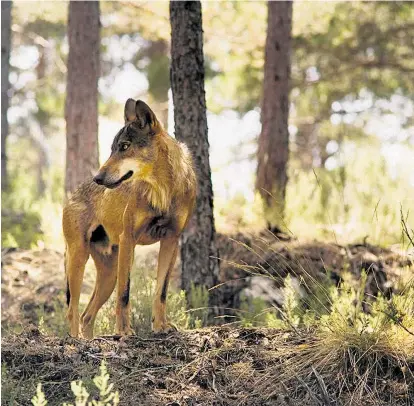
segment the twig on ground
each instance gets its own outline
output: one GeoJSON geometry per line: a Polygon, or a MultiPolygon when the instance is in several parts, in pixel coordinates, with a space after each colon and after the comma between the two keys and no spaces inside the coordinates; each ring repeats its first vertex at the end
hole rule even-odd
{"type": "Polygon", "coordinates": [[[312,370],[317,380],[319,388],[320,388],[324,403],[324,405],[328,406],[332,404],[331,403],[327,390],[325,383],[323,380],[323,379],[317,372],[313,366],[312,365],[312,370]]]}
{"type": "Polygon", "coordinates": [[[405,234],[409,241],[412,247],[414,248],[414,231],[413,229],[409,230],[403,215],[402,205],[400,205],[400,210],[401,222],[404,234],[405,234]]]}
{"type": "Polygon", "coordinates": [[[290,397],[288,389],[285,384],[284,382],[281,382],[283,388],[284,394],[284,395],[283,399],[288,406],[296,406],[290,397]]]}
{"type": "Polygon", "coordinates": [[[296,378],[303,386],[307,391],[309,394],[311,398],[315,403],[315,405],[320,405],[320,401],[316,395],[313,392],[309,386],[303,379],[298,376],[296,376],[296,378]]]}
{"type": "Polygon", "coordinates": [[[380,311],[384,314],[397,324],[399,326],[403,329],[409,334],[413,336],[414,336],[414,332],[410,331],[399,319],[391,314],[388,313],[384,311],[380,311]]]}

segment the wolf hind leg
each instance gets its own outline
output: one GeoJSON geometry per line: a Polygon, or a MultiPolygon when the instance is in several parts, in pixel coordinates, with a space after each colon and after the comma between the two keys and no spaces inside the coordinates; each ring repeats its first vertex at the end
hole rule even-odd
{"type": "Polygon", "coordinates": [[[93,338],[94,323],[98,312],[102,306],[107,302],[115,287],[117,276],[117,272],[118,254],[117,249],[113,248],[111,255],[101,254],[92,244],[91,249],[91,255],[94,261],[96,268],[96,279],[95,288],[88,305],[81,317],[82,331],[83,337],[89,339],[93,338]]]}
{"type": "Polygon", "coordinates": [[[74,244],[68,244],[65,253],[65,266],[67,282],[67,298],[68,308],[67,315],[70,325],[70,335],[73,337],[79,337],[79,301],[85,266],[89,256],[89,251],[86,245],[82,243],[76,243],[74,244]]]}

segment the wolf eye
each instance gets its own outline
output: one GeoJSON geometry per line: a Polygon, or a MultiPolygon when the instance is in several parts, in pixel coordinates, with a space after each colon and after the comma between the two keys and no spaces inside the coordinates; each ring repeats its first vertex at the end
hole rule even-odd
{"type": "Polygon", "coordinates": [[[123,151],[127,150],[129,148],[130,144],[128,143],[122,143],[120,146],[120,150],[123,151]]]}

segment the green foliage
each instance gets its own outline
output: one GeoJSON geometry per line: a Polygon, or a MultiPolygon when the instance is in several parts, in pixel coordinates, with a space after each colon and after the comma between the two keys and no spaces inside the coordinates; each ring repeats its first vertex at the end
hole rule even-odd
{"type": "Polygon", "coordinates": [[[27,197],[26,190],[17,186],[17,182],[13,181],[8,190],[2,194],[2,228],[1,239],[2,247],[10,247],[31,248],[35,246],[38,240],[42,238],[41,222],[41,218],[37,210],[36,204],[31,201],[30,196],[27,197]]]}
{"type": "MultiPolygon", "coordinates": [[[[370,241],[382,245],[399,242],[401,238],[400,213],[400,204],[408,215],[408,224],[412,219],[414,209],[410,181],[413,166],[408,162],[395,162],[392,169],[381,154],[381,146],[371,139],[359,142],[346,141],[342,148],[350,153],[340,155],[341,159],[333,169],[320,168],[312,172],[305,172],[291,168],[290,181],[287,188],[286,220],[293,234],[303,237],[319,237],[345,241],[362,239],[367,235],[370,241]]],[[[407,150],[407,156],[411,149],[407,150]]]]}
{"type": "Polygon", "coordinates": [[[300,300],[293,284],[292,279],[289,274],[285,279],[285,285],[283,291],[284,300],[283,307],[283,317],[286,323],[292,327],[297,327],[301,320],[301,315],[300,300]]]}
{"type": "MultiPolygon", "coordinates": [[[[2,247],[33,248],[44,243],[52,246],[56,249],[64,249],[61,225],[61,214],[63,198],[63,169],[56,162],[48,169],[44,169],[40,180],[39,173],[38,151],[32,148],[32,142],[24,138],[18,138],[8,144],[8,151],[11,156],[17,156],[25,150],[25,160],[10,159],[8,167],[10,178],[9,188],[2,195],[2,247]],[[39,183],[44,183],[45,187],[43,194],[39,196],[39,183]]],[[[54,142],[51,141],[51,147],[55,148],[54,142]]]]}
{"type": "Polygon", "coordinates": [[[185,291],[181,290],[177,292],[172,291],[168,296],[167,313],[167,319],[174,325],[181,329],[185,329],[189,328],[191,321],[191,314],[187,308],[187,304],[186,295],[185,291]]]}
{"type": "Polygon", "coordinates": [[[266,326],[274,328],[281,328],[283,325],[283,321],[279,318],[278,318],[274,309],[270,308],[263,299],[257,297],[253,298],[247,297],[243,295],[240,300],[240,308],[237,313],[241,326],[246,327],[257,327],[266,326]]]}
{"type": "Polygon", "coordinates": [[[264,54],[263,49],[265,43],[267,7],[266,3],[260,2],[251,3],[247,2],[208,2],[203,5],[203,13],[205,37],[204,50],[208,58],[214,62],[217,74],[210,80],[206,82],[207,105],[210,111],[219,112],[224,109],[234,109],[242,113],[246,112],[260,105],[259,101],[262,93],[263,61],[264,54]]]}
{"type": "Polygon", "coordinates": [[[322,280],[318,281],[314,280],[310,283],[307,284],[308,288],[311,293],[300,299],[301,309],[299,313],[302,323],[306,327],[311,327],[316,325],[318,319],[324,315],[329,313],[331,309],[331,292],[337,289],[332,278],[331,273],[328,269],[322,280]]]}
{"type": "Polygon", "coordinates": [[[414,325],[414,307],[412,306],[414,294],[414,290],[413,286],[408,286],[405,290],[400,293],[395,294],[388,300],[381,294],[369,303],[364,300],[363,296],[364,284],[366,279],[366,275],[362,275],[360,284],[357,288],[351,287],[348,283],[344,282],[338,290],[332,288],[331,293],[332,306],[330,313],[320,318],[320,328],[325,331],[329,331],[354,332],[359,335],[366,334],[374,338],[376,334],[380,334],[385,333],[391,337],[400,334],[402,329],[412,329],[414,325]],[[365,313],[362,309],[363,305],[368,306],[369,311],[365,313]]]}
{"type": "MultiPolygon", "coordinates": [[[[308,105],[306,111],[301,109],[300,117],[316,117],[318,122],[331,116],[331,103],[351,94],[356,97],[361,89],[368,89],[378,97],[388,97],[400,88],[408,96],[412,90],[412,76],[413,66],[410,54],[413,29],[409,22],[413,17],[413,10],[405,3],[383,2],[379,7],[374,3],[366,2],[304,3],[294,3],[293,18],[292,61],[292,88],[301,90],[291,98],[296,106],[306,99],[308,105]],[[399,38],[395,42],[389,38],[399,38]]],[[[260,105],[262,90],[263,67],[267,8],[265,3],[246,3],[228,2],[224,4],[207,3],[202,11],[209,24],[205,24],[205,53],[217,63],[221,74],[208,83],[209,108],[216,111],[222,108],[235,108],[242,113],[260,105]]]]}
{"type": "Polygon", "coordinates": [[[200,328],[206,326],[208,322],[208,310],[209,296],[208,289],[203,285],[195,285],[192,281],[190,287],[190,292],[188,296],[188,304],[189,312],[190,316],[188,322],[189,328],[200,328]]]}
{"type": "MultiPolygon", "coordinates": [[[[412,174],[414,170],[413,161],[408,158],[414,154],[414,149],[407,145],[396,149],[400,154],[400,158],[385,159],[383,152],[387,148],[374,137],[360,134],[351,138],[345,137],[336,153],[329,158],[330,166],[307,170],[301,167],[301,163],[293,157],[289,165],[289,181],[287,187],[285,221],[290,233],[302,239],[314,238],[345,243],[352,241],[360,241],[366,237],[371,244],[385,245],[406,242],[402,235],[400,210],[401,206],[408,225],[413,223],[414,207],[412,196],[412,174]]],[[[232,198],[224,199],[220,197],[215,199],[215,218],[218,229],[222,232],[234,233],[236,231],[261,230],[265,227],[260,199],[248,200],[239,194],[232,198]]],[[[324,130],[324,135],[331,127],[327,126],[324,130]]]]}
{"type": "Polygon", "coordinates": [[[260,297],[250,298],[242,295],[240,309],[238,312],[238,317],[242,326],[247,327],[264,327],[287,329],[294,329],[298,327],[303,327],[308,328],[315,325],[322,315],[329,313],[331,299],[329,293],[331,288],[335,290],[328,273],[323,282],[314,282],[312,286],[309,286],[311,293],[303,297],[299,292],[289,274],[284,280],[284,285],[281,291],[283,299],[283,303],[280,308],[276,306],[271,307],[260,297]]]}
{"type": "MultiPolygon", "coordinates": [[[[156,283],[155,279],[150,275],[148,270],[144,271],[140,270],[139,272],[135,272],[136,276],[132,279],[132,286],[141,287],[136,294],[131,295],[131,305],[132,327],[138,334],[141,330],[149,331],[151,327],[152,313],[152,307],[156,283]]],[[[187,328],[188,322],[188,317],[186,313],[186,307],[185,292],[174,292],[173,289],[169,289],[167,300],[167,319],[178,327],[183,329],[187,328]]]]}
{"type": "Polygon", "coordinates": [[[240,325],[247,327],[264,327],[294,329],[301,328],[312,329],[332,340],[347,340],[360,349],[367,348],[381,340],[382,344],[396,347],[400,351],[406,351],[402,346],[412,338],[414,326],[414,287],[411,283],[398,293],[393,294],[389,300],[380,294],[374,298],[366,298],[364,294],[367,276],[363,271],[359,283],[352,283],[345,279],[339,287],[326,283],[322,283],[305,297],[301,297],[289,276],[285,280],[283,291],[284,302],[281,309],[270,308],[261,298],[248,299],[242,298],[239,315],[240,325]]]}
{"type": "MultiPolygon", "coordinates": [[[[118,391],[115,391],[113,387],[113,383],[109,383],[109,376],[105,361],[102,361],[100,368],[100,375],[96,376],[93,380],[94,383],[99,392],[99,398],[89,401],[90,394],[89,394],[82,381],[75,381],[71,382],[71,388],[72,392],[75,397],[75,404],[63,402],[62,406],[115,406],[119,404],[119,395],[118,391]]],[[[43,392],[41,383],[39,383],[37,387],[36,394],[32,399],[32,404],[35,406],[46,406],[48,402],[43,392]]]]}

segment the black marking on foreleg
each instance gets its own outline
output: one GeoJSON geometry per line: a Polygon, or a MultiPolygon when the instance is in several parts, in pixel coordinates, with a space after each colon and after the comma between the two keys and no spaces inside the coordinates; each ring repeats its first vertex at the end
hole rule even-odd
{"type": "Polygon", "coordinates": [[[126,288],[121,298],[121,302],[124,307],[125,307],[129,304],[130,288],[130,276],[128,276],[128,279],[126,288]]]}
{"type": "Polygon", "coordinates": [[[69,306],[71,297],[69,285],[69,282],[67,278],[66,298],[66,301],[68,306],[69,306]]]}
{"type": "Polygon", "coordinates": [[[160,298],[161,302],[164,303],[166,302],[168,288],[169,280],[171,270],[171,266],[168,271],[164,280],[164,281],[160,298]]]}

